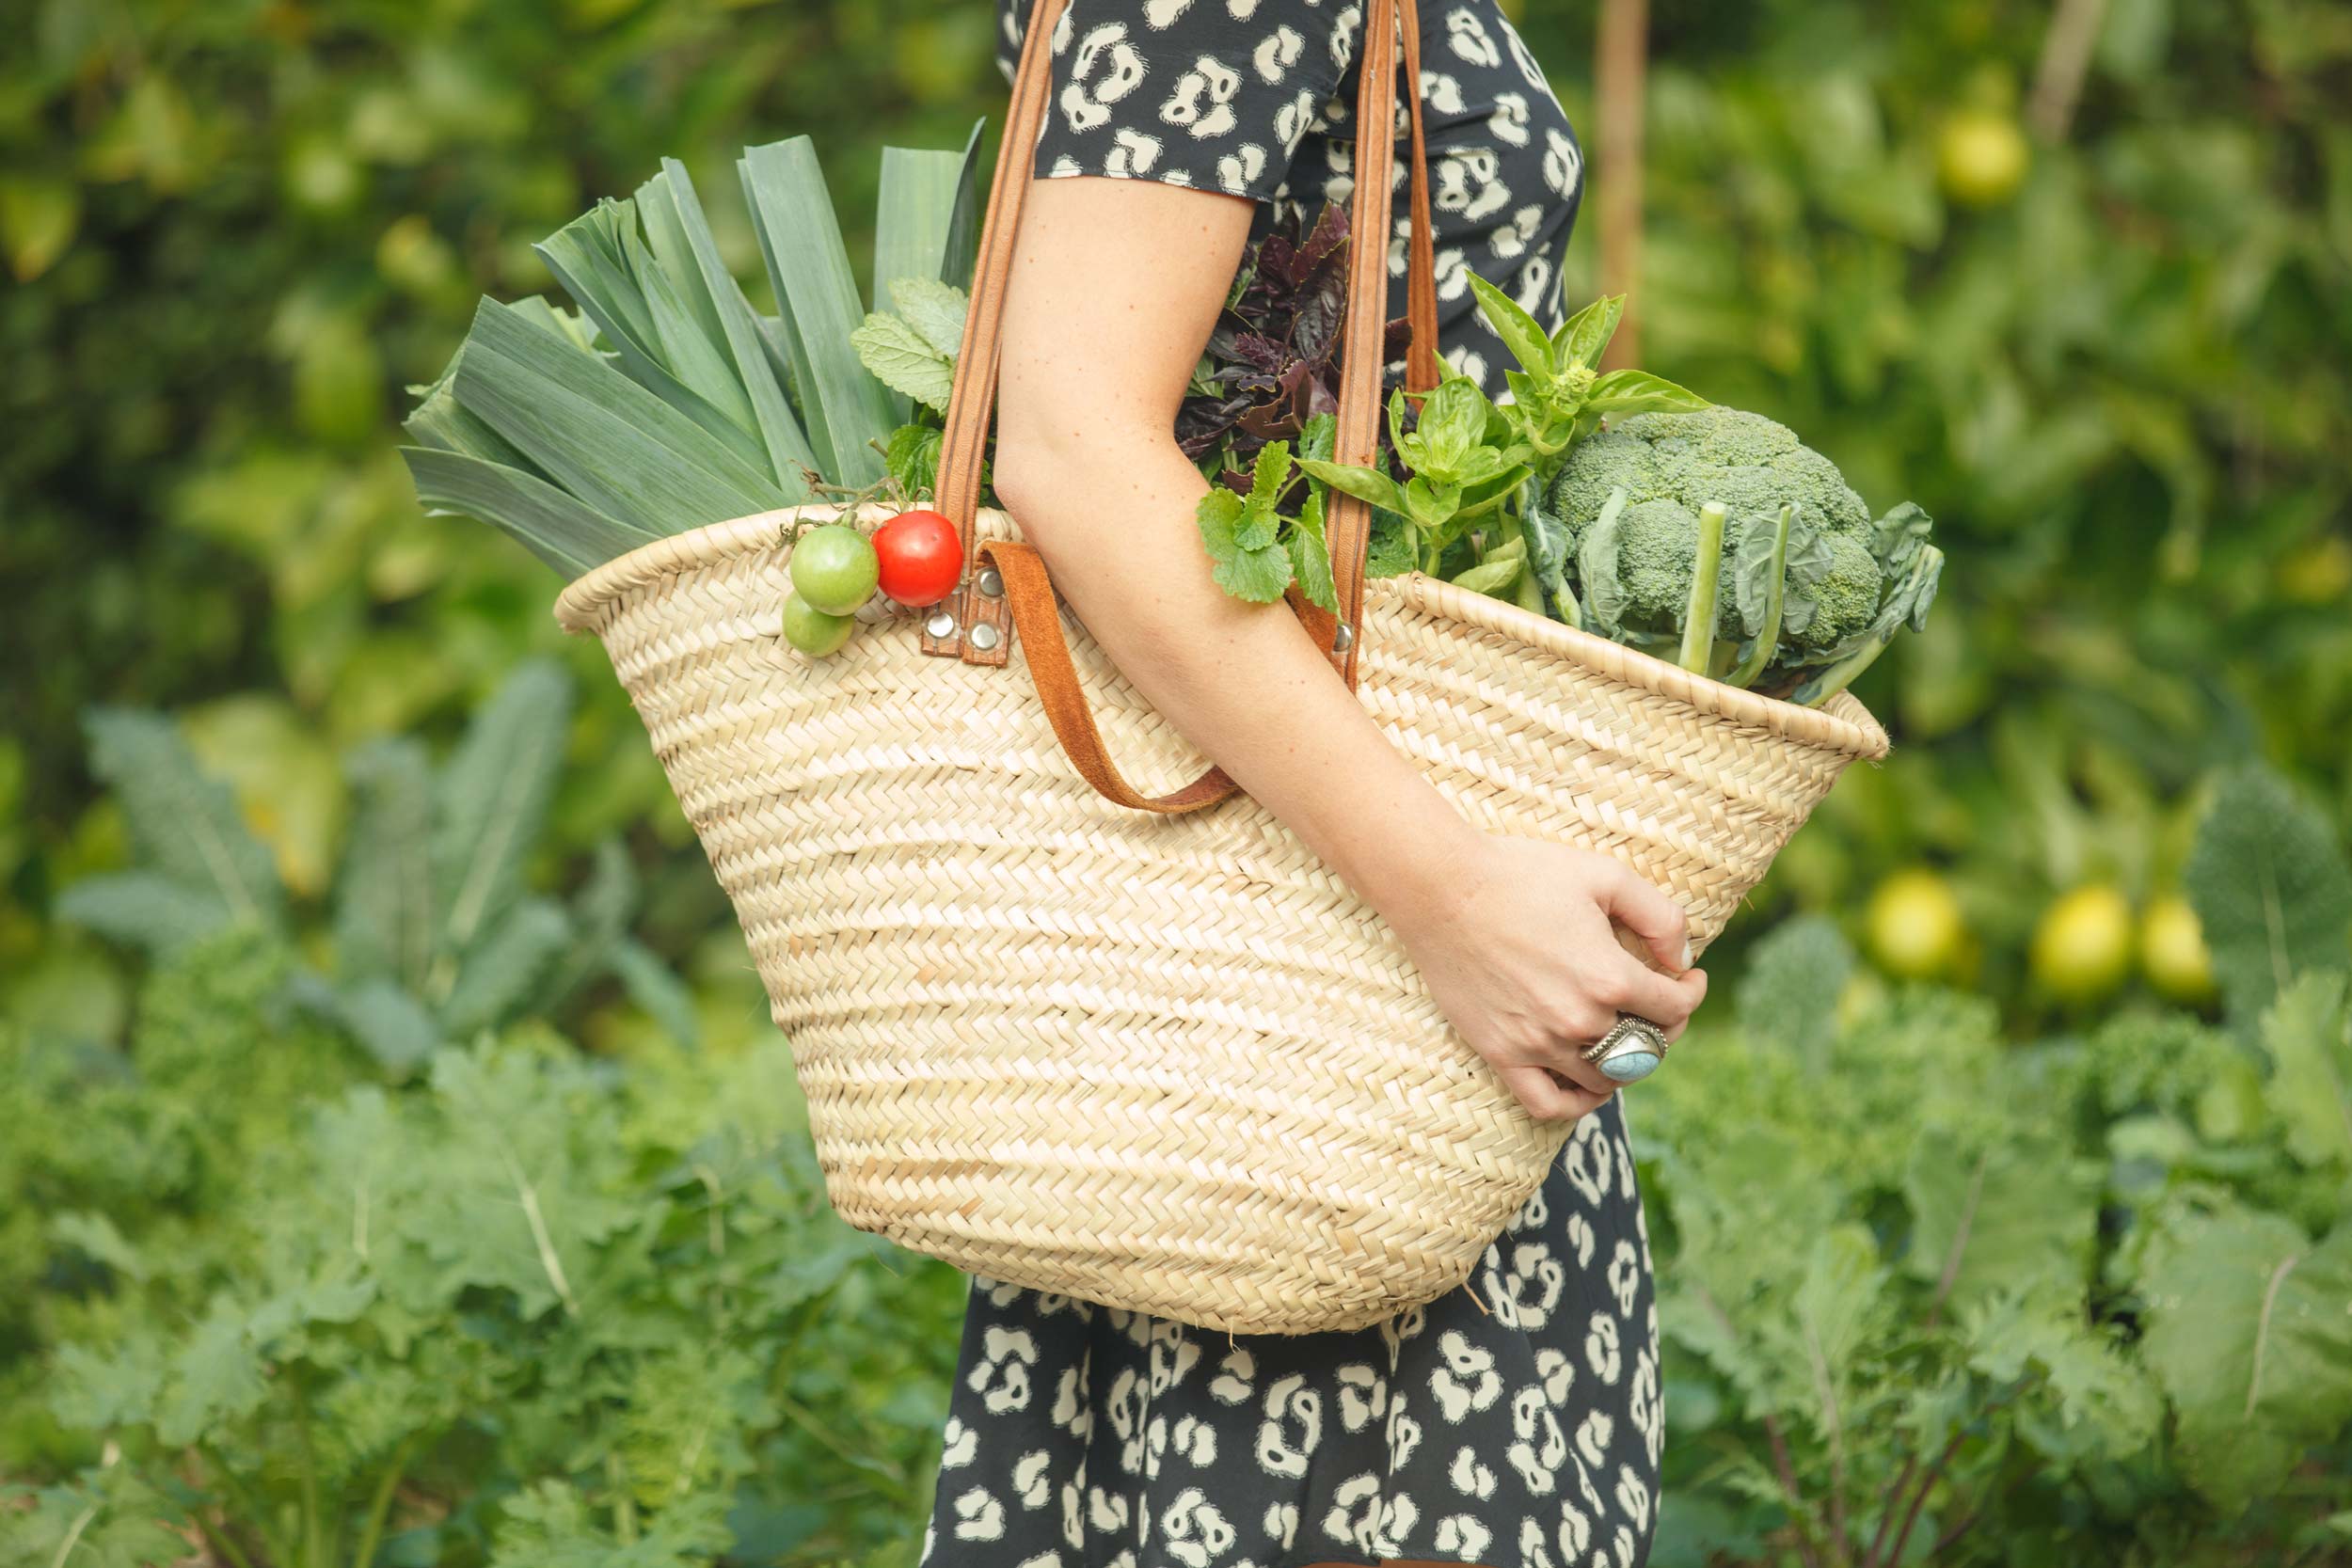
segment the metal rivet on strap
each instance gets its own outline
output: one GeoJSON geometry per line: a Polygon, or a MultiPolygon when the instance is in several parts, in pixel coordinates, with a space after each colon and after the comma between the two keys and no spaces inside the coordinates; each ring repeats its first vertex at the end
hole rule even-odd
{"type": "Polygon", "coordinates": [[[982,570],[977,578],[977,585],[979,593],[985,597],[993,598],[1001,597],[1004,591],[1003,579],[999,571],[993,566],[982,570]]]}
{"type": "Polygon", "coordinates": [[[925,624],[925,631],[933,639],[944,639],[953,635],[959,624],[951,611],[941,610],[930,616],[925,624]]]}
{"type": "Polygon", "coordinates": [[[968,641],[973,647],[983,652],[990,651],[996,647],[1000,640],[997,628],[985,621],[975,625],[968,635],[968,641]]]}
{"type": "Polygon", "coordinates": [[[1340,654],[1345,654],[1351,648],[1354,641],[1355,630],[1349,624],[1341,623],[1336,626],[1331,651],[1340,654]]]}

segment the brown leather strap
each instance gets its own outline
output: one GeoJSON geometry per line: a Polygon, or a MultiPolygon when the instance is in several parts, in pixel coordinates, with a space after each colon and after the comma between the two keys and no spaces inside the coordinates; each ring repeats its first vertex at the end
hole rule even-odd
{"type": "Polygon", "coordinates": [[[1097,791],[1120,805],[1164,815],[1182,815],[1212,805],[1236,793],[1239,786],[1220,769],[1214,767],[1185,786],[1167,795],[1147,798],[1133,788],[1109,759],[1076,674],[1063,634],[1056,599],[1042,559],[1027,545],[993,539],[981,544],[982,555],[999,571],[1029,668],[1057,738],[1081,775],[1097,791]]]}
{"type": "MultiPolygon", "coordinates": [[[[1354,171],[1356,184],[1348,306],[1342,344],[1342,376],[1334,461],[1365,466],[1374,460],[1383,411],[1379,396],[1386,319],[1388,216],[1394,139],[1392,89],[1376,94],[1387,113],[1374,113],[1375,82],[1393,84],[1393,32],[1402,32],[1406,71],[1413,88],[1409,101],[1411,150],[1407,272],[1408,314],[1414,340],[1407,352],[1406,388],[1415,395],[1435,388],[1440,373],[1436,349],[1437,317],[1421,85],[1419,38],[1415,0],[1393,0],[1401,8],[1401,28],[1393,25],[1388,2],[1368,0],[1354,171]],[[1366,192],[1380,192],[1376,220],[1366,215],[1366,192]]],[[[1327,502],[1326,530],[1339,610],[1336,617],[1319,612],[1302,618],[1352,689],[1356,676],[1371,506],[1359,499],[1333,490],[1327,502]]]]}
{"type": "MultiPolygon", "coordinates": [[[[980,467],[996,391],[1001,315],[1018,225],[1050,90],[1051,33],[1069,0],[1033,0],[995,169],[942,448],[935,504],[958,526],[972,570],[961,592],[946,602],[945,635],[923,630],[924,652],[989,665],[1006,662],[1008,612],[1028,649],[1030,669],[1056,731],[1080,771],[1102,794],[1124,806],[1164,813],[1195,811],[1235,793],[1234,782],[1216,768],[1169,796],[1143,798],[1120,777],[1104,753],[1062,638],[1054,594],[1041,559],[1025,546],[976,540],[980,467]],[[983,557],[1002,578],[997,594],[980,592],[983,557]]],[[[1410,88],[1410,210],[1407,248],[1408,316],[1414,337],[1406,357],[1406,389],[1418,396],[1439,380],[1432,232],[1422,119],[1416,0],[1365,0],[1359,81],[1346,311],[1343,328],[1336,462],[1368,465],[1376,453],[1387,308],[1398,33],[1410,88]]],[[[1287,597],[1307,629],[1353,688],[1370,519],[1368,504],[1335,490],[1327,499],[1326,526],[1341,617],[1311,607],[1295,588],[1287,597]]]]}
{"type": "Polygon", "coordinates": [[[1033,175],[1034,154],[1051,88],[1051,34],[1069,0],[1033,0],[995,164],[942,443],[933,504],[958,527],[969,573],[961,589],[943,604],[954,623],[943,637],[930,632],[937,616],[927,617],[921,646],[927,654],[961,657],[965,662],[1002,665],[1007,656],[1006,599],[977,592],[976,526],[981,469],[996,391],[1002,312],[1021,213],[1033,175]],[[993,626],[995,636],[973,640],[966,634],[977,623],[993,626]]]}

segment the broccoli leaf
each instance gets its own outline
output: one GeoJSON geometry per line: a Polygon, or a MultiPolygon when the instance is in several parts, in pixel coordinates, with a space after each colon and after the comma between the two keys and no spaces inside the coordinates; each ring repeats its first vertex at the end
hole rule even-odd
{"type": "Polygon", "coordinates": [[[1872,525],[1871,547],[1889,582],[1896,580],[1912,566],[1931,531],[1931,518],[1915,503],[1905,502],[1891,510],[1872,525]]]}
{"type": "Polygon", "coordinates": [[[2141,1352],[2174,1405],[2181,1468],[2199,1492],[2232,1513],[2280,1488],[2309,1446],[2339,1434],[2352,1416],[2352,1318],[2343,1307],[2352,1296],[2352,1225],[2342,1225],[2317,1243],[2283,1215],[2231,1206],[2168,1224],[2152,1241],[2145,1284],[2146,1327],[2141,1352]]]}
{"type": "Polygon", "coordinates": [[[1577,551],[1578,570],[1589,628],[1613,638],[1622,625],[1629,596],[1619,576],[1619,550],[1627,494],[1620,488],[1612,491],[1600,513],[1583,534],[1577,551]]]}
{"type": "Polygon", "coordinates": [[[1569,532],[1564,521],[1542,502],[1540,485],[1530,485],[1524,498],[1521,529],[1530,573],[1542,596],[1544,612],[1572,628],[1582,626],[1580,607],[1565,575],[1569,553],[1569,532]]]}

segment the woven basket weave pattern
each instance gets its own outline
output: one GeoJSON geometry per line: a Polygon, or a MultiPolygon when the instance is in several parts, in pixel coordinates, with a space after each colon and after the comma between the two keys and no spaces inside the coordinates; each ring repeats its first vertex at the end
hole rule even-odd
{"type": "MultiPolygon", "coordinates": [[[[847,1220],[977,1274],[1237,1333],[1359,1328],[1456,1286],[1543,1177],[1569,1129],[1535,1124],[1445,1022],[1388,928],[1276,818],[1246,797],[1189,816],[1153,817],[1111,805],[1078,778],[1057,744],[1016,648],[1007,670],[921,657],[909,621],[866,627],[833,659],[804,661],[778,637],[788,555],[778,518],[738,520],[650,546],[574,583],[558,609],[568,627],[600,634],[735,909],[796,1059],[832,1200],[847,1220]]],[[[1849,762],[1883,752],[1884,736],[1849,697],[1816,714],[1727,689],[1448,585],[1415,578],[1375,582],[1367,594],[1359,695],[1394,742],[1477,824],[1612,852],[1676,895],[1704,945],[1849,762]]],[[[1125,683],[1067,616],[1071,646],[1111,753],[1147,793],[1188,780],[1203,762],[1125,683]]],[[[1002,514],[985,514],[983,536],[1012,532],[1002,514]]]]}

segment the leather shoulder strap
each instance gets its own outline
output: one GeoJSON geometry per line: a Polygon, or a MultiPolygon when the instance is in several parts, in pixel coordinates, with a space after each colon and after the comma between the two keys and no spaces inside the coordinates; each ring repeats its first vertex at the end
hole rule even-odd
{"type": "MultiPolygon", "coordinates": [[[[1170,795],[1147,799],[1132,788],[1106,757],[1064,641],[1057,608],[1041,558],[1025,546],[977,541],[976,532],[980,467],[996,391],[1002,310],[1019,222],[1050,89],[1052,36],[1070,0],[1033,0],[993,177],[942,446],[936,504],[958,527],[971,570],[965,585],[924,626],[923,651],[986,665],[1005,662],[1009,614],[1058,738],[1081,772],[1101,793],[1122,805],[1162,813],[1194,811],[1234,793],[1235,784],[1216,768],[1170,795]],[[998,594],[977,591],[983,556],[999,576],[998,594]]],[[[1397,55],[1400,40],[1409,87],[1409,212],[1406,239],[1407,314],[1412,329],[1404,382],[1409,394],[1425,393],[1440,379],[1416,0],[1363,0],[1351,204],[1350,250],[1334,459],[1368,465],[1376,451],[1386,328],[1394,165],[1397,55]]],[[[1336,618],[1291,595],[1300,620],[1353,688],[1371,517],[1367,503],[1335,491],[1327,504],[1327,532],[1341,613],[1336,618]]]]}

